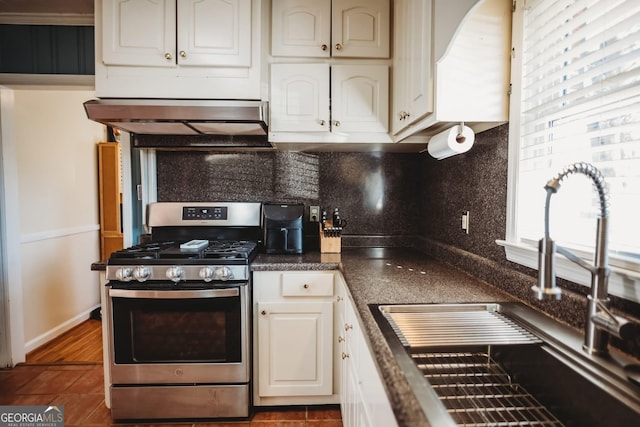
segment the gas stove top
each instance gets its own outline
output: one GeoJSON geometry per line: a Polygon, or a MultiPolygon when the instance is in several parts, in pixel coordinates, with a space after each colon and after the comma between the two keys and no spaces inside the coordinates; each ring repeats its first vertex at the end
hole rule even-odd
{"type": "Polygon", "coordinates": [[[261,221],[261,203],[219,202],[196,203],[166,202],[149,205],[148,225],[152,226],[151,241],[114,252],[107,261],[106,275],[108,280],[122,282],[170,281],[176,284],[182,282],[202,282],[240,280],[249,280],[249,264],[255,256],[257,252],[261,221]]]}
{"type": "Polygon", "coordinates": [[[195,249],[183,248],[193,242],[176,242],[170,241],[152,242],[131,247],[113,253],[107,263],[107,279],[125,282],[133,281],[140,282],[164,280],[169,280],[176,283],[183,281],[209,281],[247,280],[249,274],[248,269],[249,264],[256,254],[257,243],[248,241],[217,241],[197,240],[199,246],[195,249]]]}
{"type": "Polygon", "coordinates": [[[111,265],[137,264],[205,264],[214,262],[218,264],[244,264],[250,262],[256,254],[257,242],[232,240],[216,241],[195,239],[187,242],[166,241],[151,242],[134,246],[114,252],[107,263],[111,265]]]}

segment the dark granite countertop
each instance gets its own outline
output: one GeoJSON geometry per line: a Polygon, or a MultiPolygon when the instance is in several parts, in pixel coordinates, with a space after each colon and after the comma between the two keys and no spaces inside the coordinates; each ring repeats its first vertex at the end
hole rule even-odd
{"type": "Polygon", "coordinates": [[[252,264],[252,271],[283,270],[323,270],[340,269],[346,281],[361,319],[364,331],[369,340],[370,349],[376,360],[399,425],[404,426],[427,426],[428,422],[391,352],[370,311],[368,304],[490,302],[514,301],[513,297],[494,287],[466,273],[434,260],[415,250],[399,248],[342,248],[342,254],[328,254],[310,253],[297,256],[259,254],[252,264]]]}

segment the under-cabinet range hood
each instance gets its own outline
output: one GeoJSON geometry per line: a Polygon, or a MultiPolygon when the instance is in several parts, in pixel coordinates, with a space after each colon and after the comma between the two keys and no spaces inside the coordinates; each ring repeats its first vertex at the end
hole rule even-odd
{"type": "Polygon", "coordinates": [[[155,135],[159,137],[176,136],[199,136],[198,141],[207,141],[206,136],[212,136],[211,141],[221,141],[220,137],[251,136],[255,140],[264,140],[264,144],[257,144],[268,146],[267,137],[267,102],[255,100],[188,100],[122,99],[107,98],[91,100],[83,103],[89,119],[140,136],[155,135]]]}

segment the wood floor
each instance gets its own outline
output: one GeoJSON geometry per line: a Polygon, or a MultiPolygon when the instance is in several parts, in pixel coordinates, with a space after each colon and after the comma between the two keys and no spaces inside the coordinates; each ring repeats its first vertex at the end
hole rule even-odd
{"type": "Polygon", "coordinates": [[[26,364],[65,364],[102,363],[102,344],[101,321],[93,319],[89,319],[48,343],[34,350],[26,355],[26,364]]]}
{"type": "Polygon", "coordinates": [[[342,427],[341,413],[338,405],[322,406],[298,406],[271,408],[269,407],[255,408],[249,419],[227,421],[205,420],[201,422],[173,423],[169,424],[159,423],[128,424],[115,422],[111,419],[110,411],[104,404],[104,383],[102,359],[101,321],[91,319],[86,321],[52,341],[29,353],[26,358],[26,363],[19,365],[12,369],[0,369],[0,405],[55,405],[64,407],[65,427],[87,426],[170,427],[176,426],[207,427],[342,427]]]}

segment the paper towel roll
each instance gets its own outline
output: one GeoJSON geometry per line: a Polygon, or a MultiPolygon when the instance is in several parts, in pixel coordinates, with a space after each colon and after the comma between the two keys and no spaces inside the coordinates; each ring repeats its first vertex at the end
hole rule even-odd
{"type": "Polygon", "coordinates": [[[475,135],[472,129],[466,126],[462,126],[462,133],[460,134],[461,125],[457,125],[440,133],[433,136],[428,143],[428,151],[431,156],[439,160],[447,158],[457,154],[465,153],[470,150],[474,143],[475,135]]]}

